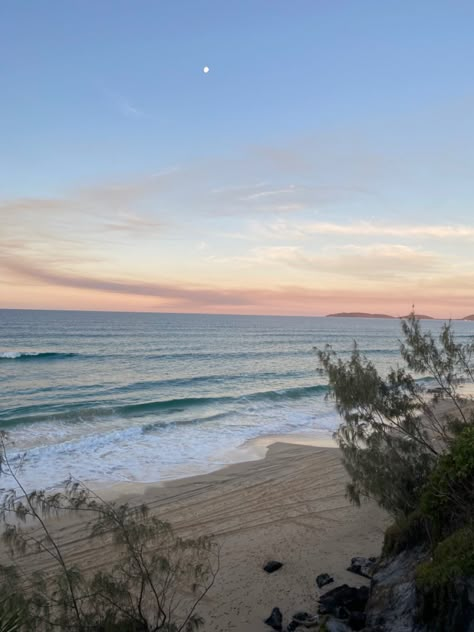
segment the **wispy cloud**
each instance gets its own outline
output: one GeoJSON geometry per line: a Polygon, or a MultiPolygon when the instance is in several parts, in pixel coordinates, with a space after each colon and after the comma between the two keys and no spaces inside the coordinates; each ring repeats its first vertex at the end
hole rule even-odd
{"type": "Polygon", "coordinates": [[[129,118],[139,119],[145,117],[145,112],[137,106],[131,104],[128,100],[123,97],[118,97],[116,104],[119,111],[122,114],[126,117],[129,118]]]}
{"type": "Polygon", "coordinates": [[[106,98],[119,113],[125,117],[136,119],[142,118],[146,116],[145,112],[127,97],[120,92],[103,87],[101,89],[106,98]]]}
{"type": "Polygon", "coordinates": [[[364,281],[385,279],[390,278],[391,283],[396,279],[405,280],[418,279],[424,276],[438,272],[446,265],[446,261],[434,253],[428,252],[398,244],[380,244],[365,247],[352,245],[339,248],[332,248],[332,255],[310,255],[301,250],[296,249],[292,252],[280,252],[266,253],[289,265],[301,268],[311,269],[321,274],[339,275],[345,278],[355,277],[364,281]]]}
{"type": "Polygon", "coordinates": [[[366,309],[368,302],[373,308],[399,315],[407,312],[415,299],[420,308],[438,307],[434,315],[440,311],[439,305],[445,305],[443,316],[452,315],[452,309],[457,310],[457,315],[463,316],[470,310],[466,306],[470,300],[474,302],[474,275],[468,275],[462,278],[461,288],[457,289],[454,277],[437,278],[421,285],[416,280],[393,284],[389,291],[380,284],[364,287],[346,283],[330,286],[315,282],[314,286],[279,284],[272,288],[235,286],[224,288],[185,283],[148,283],[141,281],[88,276],[83,274],[60,272],[28,262],[1,256],[0,264],[11,272],[17,280],[22,278],[40,285],[94,292],[104,295],[120,295],[125,298],[140,297],[154,301],[149,305],[159,309],[176,309],[186,311],[210,311],[250,313],[292,313],[323,314],[336,306],[342,309],[366,309]]]}
{"type": "Polygon", "coordinates": [[[232,304],[233,305],[242,305],[246,302],[242,297],[232,291],[189,286],[177,286],[161,283],[150,283],[134,280],[119,280],[98,278],[70,273],[62,273],[14,258],[4,259],[0,261],[3,267],[20,276],[39,281],[48,285],[128,295],[144,296],[165,299],[170,299],[177,304],[211,306],[232,304]]]}
{"type": "Polygon", "coordinates": [[[262,198],[267,197],[271,197],[283,195],[288,194],[294,194],[296,190],[295,185],[291,185],[287,188],[264,191],[259,191],[255,193],[245,196],[241,199],[246,200],[253,200],[262,198]]]}
{"type": "Polygon", "coordinates": [[[366,246],[349,245],[330,248],[332,253],[311,252],[297,246],[270,246],[254,248],[250,254],[241,256],[216,258],[210,257],[216,264],[236,264],[250,268],[279,265],[318,274],[318,278],[326,282],[335,276],[345,279],[357,278],[362,283],[390,278],[390,282],[397,280],[412,281],[447,269],[449,265],[446,260],[434,253],[398,244],[379,244],[366,246]]]}
{"type": "Polygon", "coordinates": [[[254,222],[253,229],[259,236],[280,239],[305,239],[311,236],[324,235],[358,237],[382,237],[444,239],[474,239],[474,226],[449,224],[408,224],[364,222],[348,222],[344,223],[324,222],[290,222],[283,220],[279,220],[265,224],[254,222]]]}
{"type": "Polygon", "coordinates": [[[14,228],[22,232],[34,232],[38,226],[54,225],[65,229],[70,222],[74,234],[91,224],[96,228],[102,222],[109,225],[118,224],[124,229],[127,225],[130,231],[162,227],[165,222],[157,220],[149,214],[134,210],[141,202],[154,196],[167,187],[169,180],[173,178],[172,171],[164,171],[116,183],[112,182],[86,186],[74,189],[57,198],[21,198],[0,201],[0,219],[4,228],[14,228]]]}

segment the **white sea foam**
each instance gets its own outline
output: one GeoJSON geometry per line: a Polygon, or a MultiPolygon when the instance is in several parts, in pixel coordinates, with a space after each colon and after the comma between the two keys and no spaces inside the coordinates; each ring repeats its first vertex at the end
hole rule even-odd
{"type": "Polygon", "coordinates": [[[72,357],[77,354],[65,352],[45,351],[6,351],[4,352],[0,352],[0,359],[32,359],[36,358],[49,359],[56,359],[72,357]]]}
{"type": "Polygon", "coordinates": [[[248,455],[240,446],[262,435],[287,434],[298,432],[314,433],[329,439],[337,424],[337,416],[329,411],[321,415],[300,412],[296,415],[283,407],[262,407],[243,415],[239,413],[231,414],[221,422],[211,420],[195,424],[172,423],[157,426],[157,430],[144,432],[144,428],[152,426],[151,419],[124,419],[116,418],[98,426],[91,423],[67,424],[38,422],[24,427],[15,432],[15,455],[25,454],[22,479],[26,487],[33,488],[39,479],[45,487],[55,487],[71,475],[82,480],[103,485],[126,481],[148,483],[207,472],[232,462],[246,459],[248,455]]]}

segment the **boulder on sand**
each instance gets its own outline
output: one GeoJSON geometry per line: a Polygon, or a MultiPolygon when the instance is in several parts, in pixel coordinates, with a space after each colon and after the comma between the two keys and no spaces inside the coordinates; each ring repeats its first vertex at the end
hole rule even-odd
{"type": "Polygon", "coordinates": [[[367,586],[362,586],[359,588],[351,587],[345,584],[329,591],[320,597],[319,604],[319,614],[330,614],[337,617],[343,610],[349,614],[354,611],[359,612],[363,612],[369,597],[369,590],[367,586]]]}
{"type": "Polygon", "coordinates": [[[270,561],[264,565],[263,570],[264,570],[268,573],[272,573],[279,569],[283,566],[283,563],[276,561],[272,560],[274,561],[270,561]]]}
{"type": "Polygon", "coordinates": [[[375,570],[377,562],[377,558],[373,557],[366,558],[364,557],[355,557],[351,559],[351,563],[347,570],[358,575],[371,579],[375,570]]]}
{"type": "Polygon", "coordinates": [[[334,580],[329,574],[325,573],[321,574],[316,577],[316,582],[318,586],[318,588],[321,588],[330,583],[334,582],[334,580]]]}
{"type": "Polygon", "coordinates": [[[263,622],[268,625],[278,632],[282,632],[282,614],[279,608],[275,607],[272,611],[270,616],[263,622]]]}

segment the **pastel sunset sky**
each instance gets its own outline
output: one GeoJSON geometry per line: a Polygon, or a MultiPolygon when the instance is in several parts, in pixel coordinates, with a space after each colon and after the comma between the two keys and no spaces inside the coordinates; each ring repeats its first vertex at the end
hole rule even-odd
{"type": "Polygon", "coordinates": [[[415,303],[418,311],[442,317],[461,317],[474,312],[474,5],[473,1],[381,0],[123,0],[3,0],[0,13],[0,307],[263,314],[321,315],[334,311],[380,311],[401,316],[415,303]]]}

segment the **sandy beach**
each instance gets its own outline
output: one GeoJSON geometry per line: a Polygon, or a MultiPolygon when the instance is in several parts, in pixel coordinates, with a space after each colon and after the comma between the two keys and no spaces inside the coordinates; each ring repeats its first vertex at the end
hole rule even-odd
{"type": "Polygon", "coordinates": [[[367,503],[360,510],[350,505],[344,494],[346,475],[337,449],[276,443],[269,447],[266,457],[262,460],[231,466],[212,474],[169,484],[154,497],[150,504],[159,506],[164,514],[180,529],[214,533],[222,546],[221,570],[214,588],[200,610],[206,621],[204,628],[207,632],[225,632],[245,630],[257,632],[270,629],[262,623],[275,605],[287,616],[301,609],[314,612],[318,591],[314,580],[319,573],[329,572],[337,582],[346,582],[358,585],[365,580],[345,571],[351,557],[357,555],[375,555],[379,553],[387,517],[376,507],[367,503]],[[273,559],[285,563],[280,570],[270,575],[261,570],[264,563],[273,559]]]}
{"type": "MultiPolygon", "coordinates": [[[[264,632],[269,629],[263,622],[274,606],[279,606],[286,618],[298,610],[316,611],[317,589],[314,578],[325,571],[333,576],[336,583],[346,582],[357,586],[365,580],[345,570],[351,557],[377,555],[380,551],[387,516],[373,504],[364,504],[360,509],[352,506],[345,497],[344,489],[347,477],[336,448],[278,442],[270,445],[264,458],[229,466],[209,474],[173,481],[160,485],[148,485],[140,495],[134,487],[125,496],[121,488],[121,498],[133,502],[144,501],[165,520],[169,520],[180,534],[193,535],[213,534],[221,547],[221,568],[215,584],[200,606],[199,612],[205,619],[204,632],[264,632]],[[283,568],[272,574],[265,573],[261,567],[272,558],[283,562],[283,568]]],[[[110,561],[110,552],[87,539],[84,523],[67,520],[57,526],[57,536],[70,561],[90,569],[98,568],[110,561]]],[[[27,560],[29,572],[40,565],[47,568],[50,563],[36,555],[27,560]]]]}

